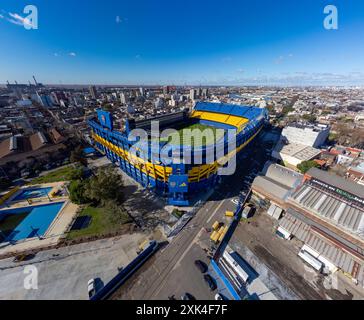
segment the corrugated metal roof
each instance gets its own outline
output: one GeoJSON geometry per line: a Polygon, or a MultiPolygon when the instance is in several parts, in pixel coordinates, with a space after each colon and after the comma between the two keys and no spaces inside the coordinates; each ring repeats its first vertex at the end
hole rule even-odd
{"type": "Polygon", "coordinates": [[[348,192],[361,198],[364,198],[364,186],[363,186],[351,181],[318,169],[316,168],[311,168],[307,173],[308,175],[328,184],[348,192]]]}
{"type": "Polygon", "coordinates": [[[347,203],[344,203],[340,200],[312,186],[305,184],[296,191],[291,198],[292,201],[318,215],[328,220],[333,224],[341,227],[364,238],[363,230],[364,224],[364,212],[357,207],[352,206],[347,203]]]}
{"type": "Polygon", "coordinates": [[[290,189],[282,185],[281,185],[267,177],[259,176],[254,179],[254,181],[252,185],[252,189],[258,191],[258,189],[264,191],[265,193],[270,195],[283,201],[284,200],[288,197],[290,189]]]}
{"type": "Polygon", "coordinates": [[[350,254],[317,234],[312,232],[310,226],[302,221],[294,217],[290,213],[286,213],[286,215],[280,220],[279,225],[284,229],[306,244],[325,258],[345,272],[354,276],[363,287],[364,285],[364,272],[363,261],[359,261],[350,254]]]}
{"type": "Polygon", "coordinates": [[[266,176],[273,180],[274,180],[285,186],[289,188],[292,188],[296,186],[302,181],[303,177],[303,175],[295,171],[285,167],[269,162],[267,162],[264,168],[262,173],[266,176]]]}

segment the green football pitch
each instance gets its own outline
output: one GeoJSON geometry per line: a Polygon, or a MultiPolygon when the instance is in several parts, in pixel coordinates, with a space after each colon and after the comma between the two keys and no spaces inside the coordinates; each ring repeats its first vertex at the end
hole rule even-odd
{"type": "Polygon", "coordinates": [[[169,137],[159,139],[162,142],[168,142],[172,144],[176,144],[180,143],[181,145],[188,146],[194,146],[198,147],[211,144],[223,138],[225,133],[225,130],[210,126],[204,125],[197,123],[183,128],[177,131],[177,133],[169,135],[169,137]]]}

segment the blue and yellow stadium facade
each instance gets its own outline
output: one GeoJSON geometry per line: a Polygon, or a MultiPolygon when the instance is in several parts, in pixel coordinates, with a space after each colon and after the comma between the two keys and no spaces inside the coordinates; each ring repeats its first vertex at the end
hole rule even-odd
{"type": "Polygon", "coordinates": [[[227,135],[215,144],[207,145],[202,145],[198,147],[184,146],[180,147],[181,158],[187,151],[191,158],[191,163],[174,163],[165,165],[163,159],[170,158],[170,154],[164,154],[162,141],[157,149],[151,141],[138,152],[130,152],[131,147],[136,143],[128,140],[128,129],[124,132],[113,130],[112,118],[110,113],[98,109],[98,118],[88,121],[92,131],[92,138],[96,147],[106,155],[110,161],[116,164],[126,173],[144,187],[152,190],[158,194],[168,197],[169,203],[173,205],[182,206],[189,205],[191,198],[199,192],[208,190],[214,187],[219,180],[218,171],[222,161],[207,162],[204,157],[211,148],[221,147],[224,151],[224,158],[228,159],[243,150],[260,132],[268,118],[267,109],[235,105],[202,102],[198,102],[190,115],[190,120],[212,127],[224,129],[235,129],[236,146],[232,152],[228,146],[227,135]],[[197,152],[202,154],[202,163],[194,164],[194,155],[197,152]]]}

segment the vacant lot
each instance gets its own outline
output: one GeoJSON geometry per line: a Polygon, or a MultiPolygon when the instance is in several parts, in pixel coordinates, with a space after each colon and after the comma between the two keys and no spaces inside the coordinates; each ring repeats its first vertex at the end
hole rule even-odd
{"type": "Polygon", "coordinates": [[[84,208],[78,217],[90,217],[90,222],[87,227],[80,230],[74,230],[69,232],[67,239],[70,240],[87,237],[105,235],[111,234],[121,230],[129,220],[127,215],[125,214],[125,220],[119,220],[116,224],[115,220],[111,219],[110,213],[108,213],[106,208],[97,208],[90,206],[84,208]]]}
{"type": "Polygon", "coordinates": [[[75,178],[75,176],[79,175],[80,173],[81,168],[77,167],[75,167],[71,165],[72,166],[65,167],[51,172],[43,176],[34,179],[29,183],[33,185],[45,183],[50,183],[64,181],[69,181],[75,178]]]}

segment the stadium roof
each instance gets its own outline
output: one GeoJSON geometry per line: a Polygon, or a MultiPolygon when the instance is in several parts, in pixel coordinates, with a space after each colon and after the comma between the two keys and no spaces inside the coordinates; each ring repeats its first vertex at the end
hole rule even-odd
{"type": "Polygon", "coordinates": [[[236,105],[232,104],[215,103],[203,102],[197,102],[194,108],[194,110],[220,113],[242,117],[246,118],[250,120],[253,120],[262,114],[262,109],[256,107],[236,105]]]}

